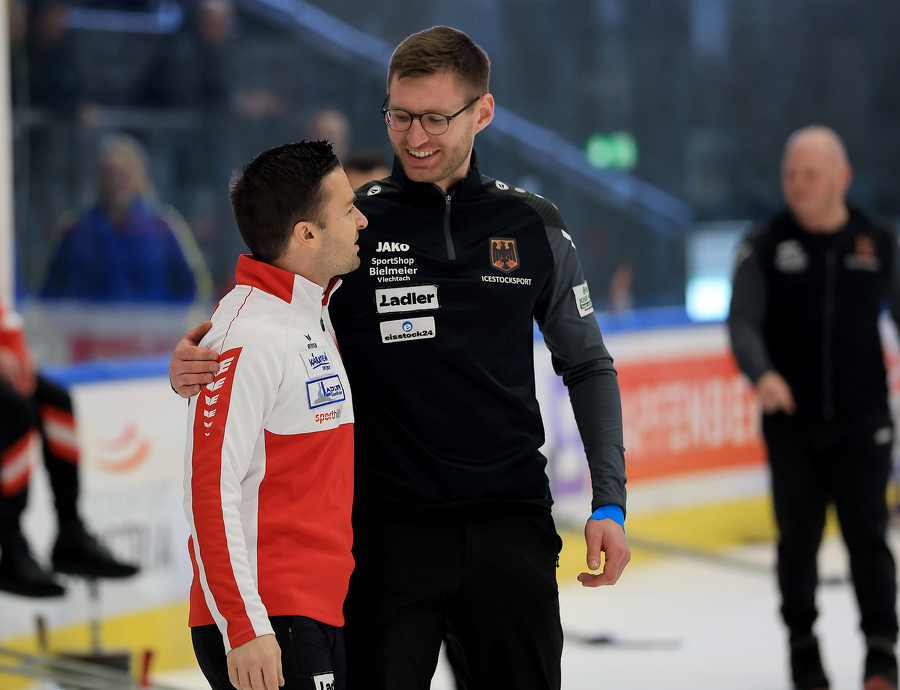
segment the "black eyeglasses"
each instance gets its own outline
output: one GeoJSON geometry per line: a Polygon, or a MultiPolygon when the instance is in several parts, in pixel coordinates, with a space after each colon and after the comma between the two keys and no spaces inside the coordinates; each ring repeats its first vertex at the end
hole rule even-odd
{"type": "Polygon", "coordinates": [[[480,100],[481,96],[477,97],[451,116],[435,113],[413,114],[401,109],[386,109],[390,95],[388,94],[380,110],[388,126],[395,131],[402,132],[409,130],[414,119],[419,119],[421,125],[425,132],[435,136],[444,134],[449,128],[450,122],[480,100]]]}

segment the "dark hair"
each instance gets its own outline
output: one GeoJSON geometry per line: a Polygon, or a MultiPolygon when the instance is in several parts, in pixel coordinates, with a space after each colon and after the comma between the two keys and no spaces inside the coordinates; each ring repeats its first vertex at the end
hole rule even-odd
{"type": "Polygon", "coordinates": [[[470,90],[466,98],[474,98],[488,93],[490,62],[486,53],[469,38],[465,33],[446,26],[437,26],[409,36],[397,47],[391,57],[388,75],[388,90],[394,77],[402,78],[406,77],[425,76],[445,71],[450,71],[459,77],[464,87],[470,90]]]}
{"type": "Polygon", "coordinates": [[[303,140],[270,149],[259,154],[244,165],[242,171],[233,173],[230,185],[230,198],[234,216],[243,239],[256,259],[270,264],[285,253],[294,227],[298,222],[307,221],[323,227],[326,221],[323,214],[324,194],[322,187],[322,179],[340,165],[330,142],[324,140],[314,141],[303,140]]]}
{"type": "Polygon", "coordinates": [[[345,161],[343,165],[344,170],[357,170],[365,173],[370,172],[377,168],[382,167],[389,168],[388,163],[384,156],[379,153],[373,152],[361,152],[350,156],[345,161]]]}

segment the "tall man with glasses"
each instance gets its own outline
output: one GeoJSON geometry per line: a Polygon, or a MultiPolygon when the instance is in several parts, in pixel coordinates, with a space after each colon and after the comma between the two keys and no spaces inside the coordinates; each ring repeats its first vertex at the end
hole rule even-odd
{"type": "MultiPolygon", "coordinates": [[[[392,56],[383,113],[396,156],[391,176],[358,189],[357,205],[370,221],[359,248],[363,269],[348,278],[330,309],[355,396],[356,488],[354,503],[354,573],[345,607],[349,688],[429,689],[443,636],[447,636],[467,690],[506,687],[521,690],[559,688],[562,639],[555,573],[560,541],[553,524],[545,459],[538,450],[545,440],[535,392],[532,325],[536,319],[569,393],[592,475],[594,513],[585,525],[588,570],[577,577],[586,587],[615,583],[631,556],[624,536],[625,481],[620,398],[613,362],[603,344],[576,252],[557,208],[547,200],[480,174],[473,139],[493,118],[494,100],[488,92],[489,58],[464,33],[438,26],[405,39],[392,56]]],[[[178,345],[169,370],[175,389],[190,396],[217,371],[213,355],[195,347],[202,325],[178,345]]]]}

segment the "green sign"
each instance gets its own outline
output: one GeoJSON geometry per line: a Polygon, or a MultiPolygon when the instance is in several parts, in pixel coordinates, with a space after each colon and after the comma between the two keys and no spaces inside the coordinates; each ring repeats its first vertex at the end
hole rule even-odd
{"type": "Polygon", "coordinates": [[[608,133],[595,133],[590,136],[585,147],[585,151],[588,162],[594,167],[604,169],[632,170],[636,166],[638,158],[638,150],[636,140],[629,132],[620,131],[608,133]]]}

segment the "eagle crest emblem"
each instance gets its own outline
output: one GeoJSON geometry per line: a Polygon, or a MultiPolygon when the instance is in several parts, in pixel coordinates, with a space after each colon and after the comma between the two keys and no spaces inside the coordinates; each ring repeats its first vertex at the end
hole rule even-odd
{"type": "Polygon", "coordinates": [[[490,262],[493,267],[505,273],[511,272],[518,268],[520,264],[515,240],[506,238],[491,238],[489,242],[490,244],[490,262]]]}

